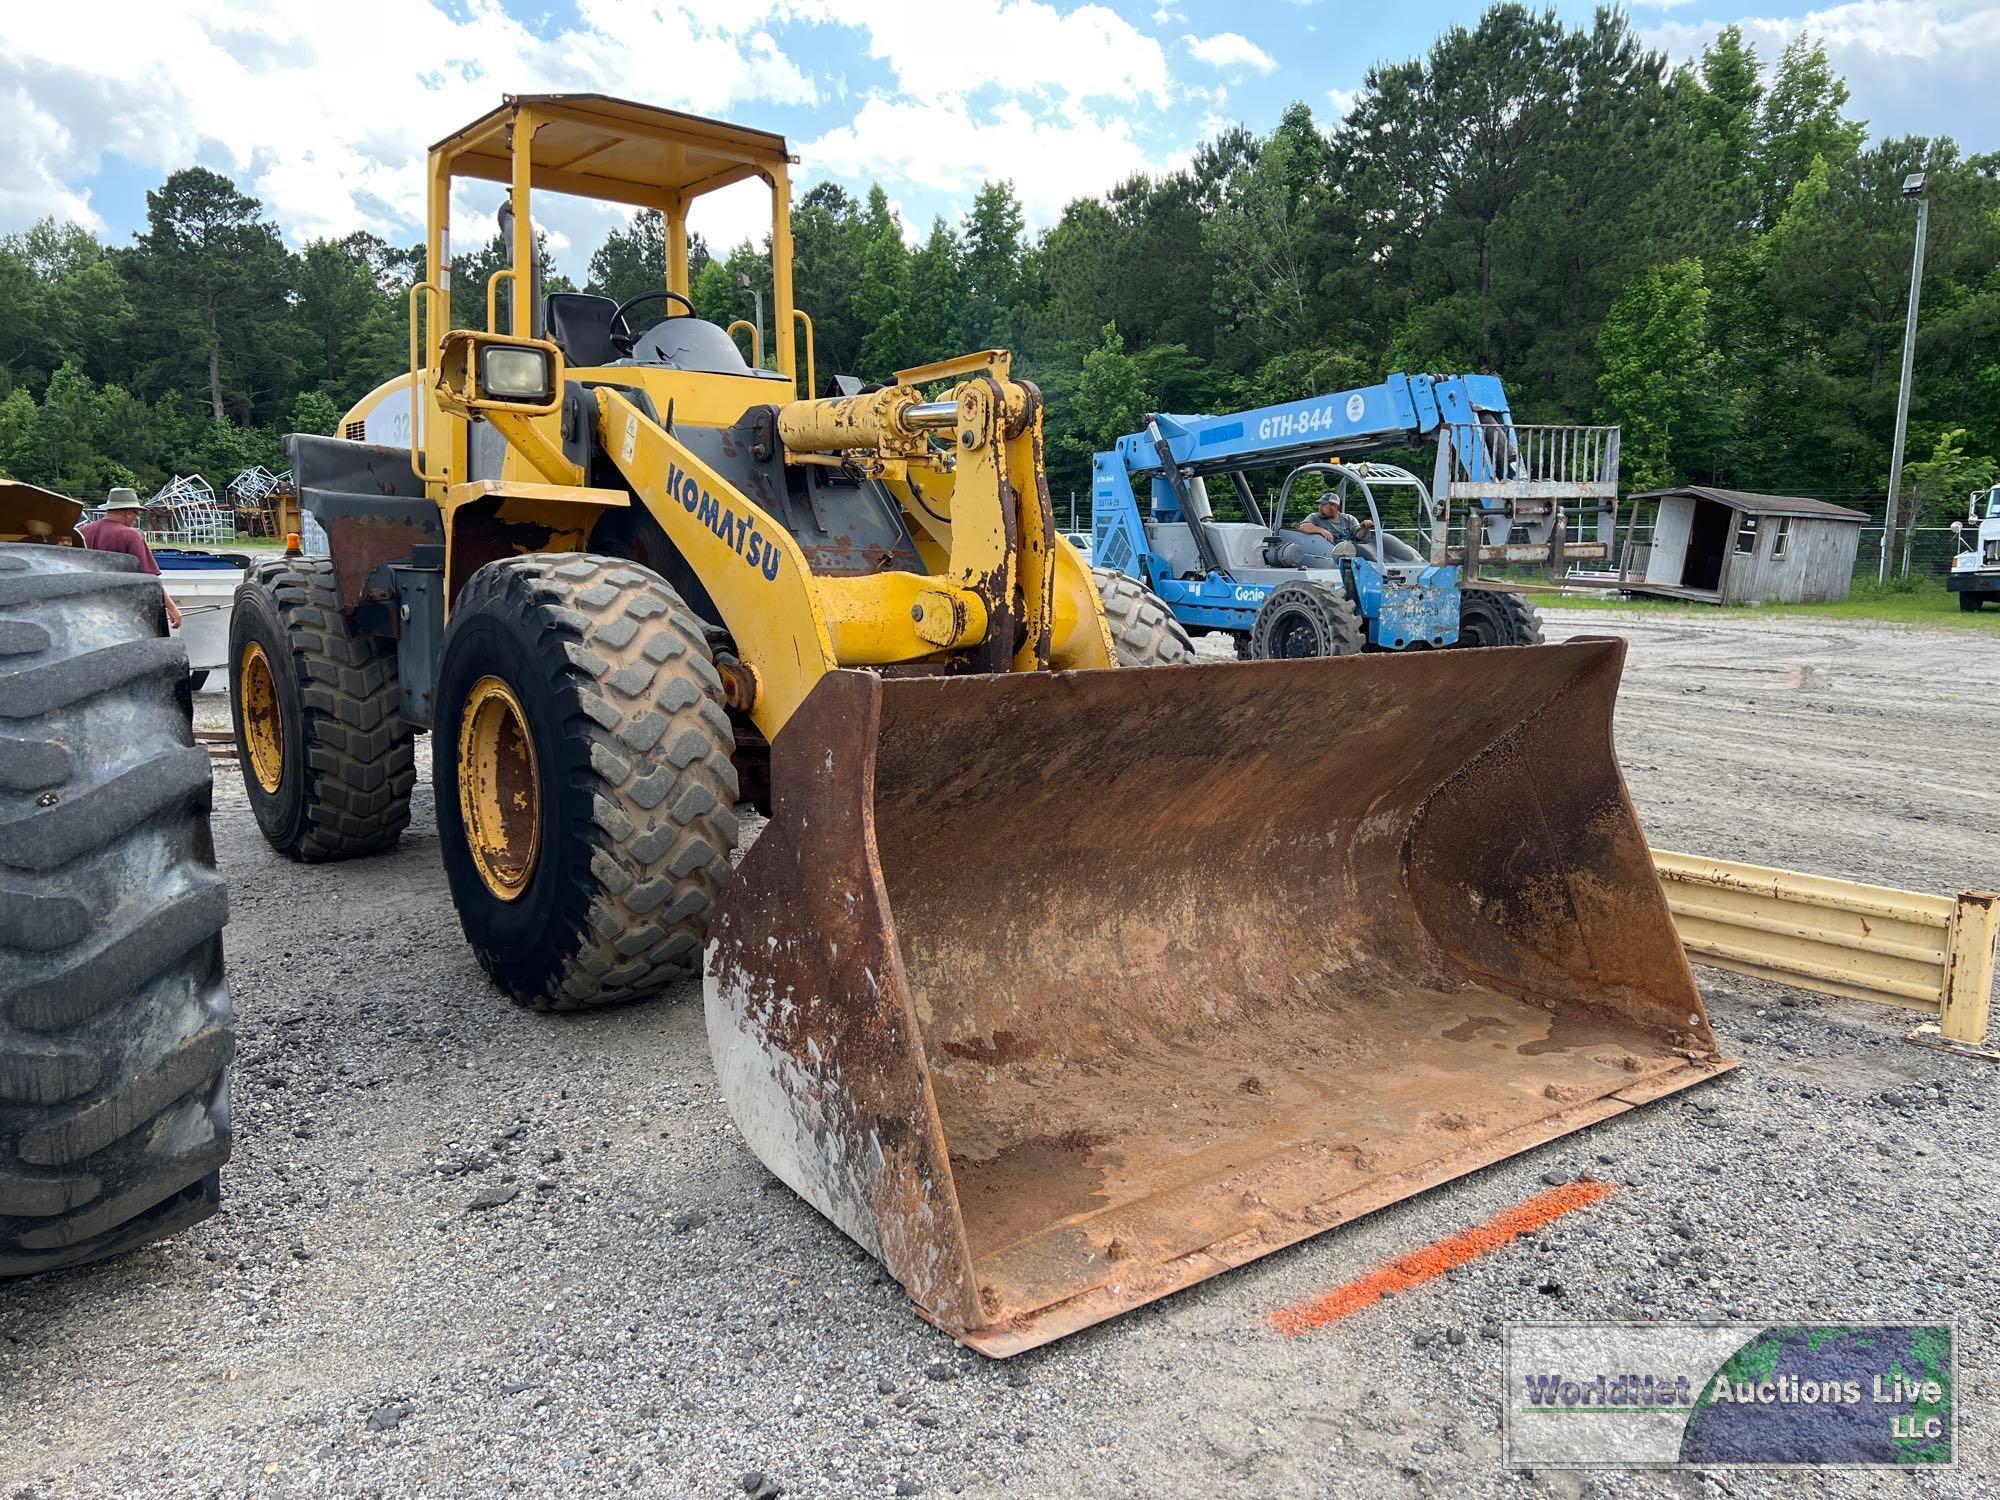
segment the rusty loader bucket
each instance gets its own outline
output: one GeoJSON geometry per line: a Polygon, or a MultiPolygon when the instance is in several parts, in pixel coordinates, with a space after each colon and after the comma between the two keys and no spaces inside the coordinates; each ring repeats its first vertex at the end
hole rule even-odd
{"type": "Polygon", "coordinates": [[[1108,671],[898,679],[842,670],[823,680],[774,746],[775,814],[724,896],[709,953],[706,1021],[721,1085],[745,1139],[771,1169],[888,1267],[932,1322],[996,1357],[1042,1344],[1432,1186],[1711,1076],[1729,1065],[1718,1054],[1612,751],[1611,721],[1624,644],[1600,638],[1555,646],[1108,671]]]}

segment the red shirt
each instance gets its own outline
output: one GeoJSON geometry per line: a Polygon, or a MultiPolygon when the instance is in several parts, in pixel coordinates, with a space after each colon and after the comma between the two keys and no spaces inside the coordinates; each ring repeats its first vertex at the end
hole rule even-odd
{"type": "Polygon", "coordinates": [[[158,576],[161,571],[144,536],[135,528],[107,517],[84,525],[81,530],[86,546],[92,549],[125,554],[137,558],[141,572],[158,576]]]}

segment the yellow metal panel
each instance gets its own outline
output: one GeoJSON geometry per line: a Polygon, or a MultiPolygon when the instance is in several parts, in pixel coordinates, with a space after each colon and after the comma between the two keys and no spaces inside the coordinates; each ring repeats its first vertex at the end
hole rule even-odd
{"type": "Polygon", "coordinates": [[[569,367],[568,379],[643,389],[661,418],[711,427],[732,427],[751,407],[781,403],[789,398],[789,388],[778,380],[750,375],[718,375],[657,367],[612,366],[604,367],[569,367]]]}
{"type": "Polygon", "coordinates": [[[786,162],[782,159],[770,164],[767,175],[772,187],[772,230],[770,248],[773,277],[773,335],[777,342],[777,367],[792,384],[794,393],[810,397],[816,394],[809,388],[799,393],[793,332],[793,258],[789,206],[789,182],[786,162]]]}
{"type": "Polygon", "coordinates": [[[805,378],[801,394],[808,398],[817,396],[816,374],[815,333],[813,321],[803,309],[793,308],[792,317],[804,328],[805,378]]]}
{"type": "Polygon", "coordinates": [[[1958,897],[1952,918],[1946,976],[1941,1006],[1940,1031],[1946,1040],[1974,1044],[1984,1042],[1988,1033],[1989,1015],[1994,978],[1996,941],[2000,941],[2000,894],[1988,891],[1967,891],[1958,897]]]}
{"type": "Polygon", "coordinates": [[[559,416],[538,418],[527,414],[491,409],[486,412],[487,418],[509,443],[509,459],[517,454],[536,472],[557,485],[574,487],[581,485],[586,476],[583,468],[564,453],[558,440],[559,416]]]}
{"type": "Polygon", "coordinates": [[[840,666],[870,666],[909,662],[983,640],[989,622],[984,603],[970,591],[952,588],[940,578],[894,570],[873,574],[814,578],[840,666]]]}
{"type": "Polygon", "coordinates": [[[532,110],[541,123],[537,136],[535,186],[617,201],[651,202],[655,193],[711,190],[728,170],[781,171],[789,158],[783,136],[605,96],[576,94],[509,96],[500,106],[437,144],[432,151],[451,160],[454,175],[510,181],[508,132],[518,112],[532,110]]]}
{"type": "Polygon", "coordinates": [[[2000,896],[1972,891],[1955,898],[1656,850],[1654,860],[1682,941],[1693,958],[1711,965],[1852,998],[1941,1013],[1953,1041],[1979,1042],[1985,1037],[1993,976],[1995,934],[2000,928],[2000,896]]]}
{"type": "Polygon", "coordinates": [[[1049,665],[1058,669],[1108,668],[1116,665],[1114,644],[1090,566],[1067,540],[1058,535],[1054,545],[1052,635],[1049,665]]]}
{"type": "Polygon", "coordinates": [[[836,665],[835,648],[806,559],[787,530],[616,390],[598,388],[600,443],[705,585],[736,645],[740,659],[756,673],[757,691],[749,715],[767,739],[773,739],[820,677],[836,665]]]}
{"type": "MultiPolygon", "coordinates": [[[[447,512],[459,506],[479,500],[497,498],[510,502],[566,507],[573,516],[580,507],[598,511],[611,508],[628,508],[632,498],[622,490],[553,483],[539,483],[505,479],[476,481],[452,486],[443,505],[447,512]]],[[[504,506],[501,513],[503,519],[511,518],[504,506]]]]}
{"type": "MultiPolygon", "coordinates": [[[[516,116],[512,136],[513,151],[511,169],[512,241],[510,255],[513,290],[510,296],[510,334],[523,340],[531,335],[533,311],[531,304],[540,294],[539,287],[528,286],[530,267],[534,264],[535,230],[532,214],[531,189],[535,134],[540,119],[532,109],[521,109],[516,116]]],[[[491,325],[489,312],[489,332],[501,332],[491,325]]]]}
{"type": "Polygon", "coordinates": [[[918,386],[976,374],[991,374],[1003,383],[1011,378],[1011,351],[997,350],[981,351],[899,371],[895,375],[898,384],[918,386]]]}
{"type": "Polygon", "coordinates": [[[664,208],[666,237],[665,250],[666,289],[685,297],[690,294],[688,256],[687,203],[679,194],[670,196],[664,208]]]}

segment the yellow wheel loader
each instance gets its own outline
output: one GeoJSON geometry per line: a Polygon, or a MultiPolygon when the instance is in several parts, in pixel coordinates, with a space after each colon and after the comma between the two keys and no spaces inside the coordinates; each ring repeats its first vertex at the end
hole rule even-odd
{"type": "Polygon", "coordinates": [[[932,1322],[995,1356],[1038,1345],[1406,1195],[1713,1074],[1719,1058],[1610,748],[1622,646],[1607,640],[1482,653],[1198,666],[1168,613],[1132,579],[1094,574],[1054,526],[1043,472],[1041,396],[994,350],[901,372],[892,386],[815,399],[810,321],[791,304],[787,151],[782,138],[596,96],[514,96],[430,153],[429,277],[412,292],[410,374],[362,400],[335,435],[291,440],[297,494],[330,538],[331,556],[265,563],[239,597],[231,685],[252,807],[277,849],[313,861],[389,847],[407,821],[414,732],[430,731],[444,867],[467,937],[493,982],[526,1005],[561,1010],[641,997],[701,969],[714,1066],[743,1138],[770,1168],[885,1264],[932,1322]],[[756,368],[688,303],[687,208],[699,195],[751,179],[770,189],[775,369],[756,368]],[[542,191],[659,209],[665,223],[665,285],[632,302],[540,292],[532,209],[542,191]],[[505,183],[513,260],[485,287],[486,328],[447,328],[451,189],[461,176],[505,183]],[[768,805],[772,819],[732,871],[739,799],[768,805]]]}

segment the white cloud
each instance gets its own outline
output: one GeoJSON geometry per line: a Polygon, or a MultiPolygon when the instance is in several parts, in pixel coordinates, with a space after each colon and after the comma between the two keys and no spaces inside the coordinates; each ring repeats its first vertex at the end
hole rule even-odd
{"type": "Polygon", "coordinates": [[[71,188],[63,178],[72,173],[80,175],[91,159],[60,121],[40,107],[25,87],[18,84],[0,92],[0,109],[11,124],[0,132],[0,225],[23,224],[48,215],[78,223],[95,231],[103,229],[103,221],[91,205],[88,192],[71,188]]]}
{"type": "MultiPolygon", "coordinates": [[[[523,23],[494,0],[326,0],[102,0],[87,27],[55,5],[9,7],[0,59],[0,98],[12,127],[0,133],[0,232],[48,213],[105,229],[86,186],[112,157],[160,176],[197,160],[232,175],[297,242],[364,229],[403,243],[419,236],[424,216],[423,164],[429,144],[499,104],[503,92],[599,91],[705,114],[756,118],[758,105],[845,106],[803,151],[796,187],[826,171],[858,185],[877,178],[926,204],[911,232],[927,231],[930,205],[992,179],[1013,180],[1033,221],[1050,223],[1072,195],[1103,190],[1128,173],[1172,165],[1140,144],[1132,120],[1152,117],[1179,99],[1164,45],[1100,2],[990,0],[942,18],[932,0],[878,0],[864,8],[810,0],[576,0],[574,21],[523,23]],[[850,29],[883,85],[847,98],[847,79],[814,76],[807,53],[787,57],[778,26],[850,29]]],[[[536,212],[566,272],[580,277],[588,251],[623,217],[619,209],[545,194],[536,212]]],[[[743,184],[700,201],[691,224],[718,250],[769,232],[769,195],[757,184],[743,184]]],[[[463,182],[454,194],[454,239],[462,246],[491,234],[501,189],[463,182]]]]}
{"type": "MultiPolygon", "coordinates": [[[[499,103],[502,91],[586,91],[622,94],[708,114],[748,101],[812,102],[814,81],[781,53],[767,28],[780,0],[739,0],[722,10],[690,0],[579,0],[577,25],[543,37],[510,16],[493,0],[353,0],[248,0],[230,7],[176,7],[153,0],[112,0],[84,27],[60,5],[13,9],[0,65],[0,99],[14,100],[0,153],[0,221],[16,223],[46,212],[94,223],[87,201],[66,183],[91,177],[109,152],[147,170],[170,171],[198,159],[230,172],[298,240],[364,229],[405,240],[423,218],[422,163],[430,143],[499,103]]],[[[548,214],[551,238],[602,233],[604,211],[554,200],[548,214]]]]}
{"type": "Polygon", "coordinates": [[[1345,89],[1336,87],[1326,91],[1335,121],[1343,121],[1359,101],[1362,95],[1361,89],[1345,89]]]}
{"type": "Polygon", "coordinates": [[[1191,55],[1201,62],[1215,68],[1239,73],[1248,70],[1267,75],[1277,70],[1278,62],[1246,37],[1234,32],[1224,32],[1208,37],[1183,36],[1183,41],[1191,55]]]}
{"type": "Polygon", "coordinates": [[[1935,0],[1856,0],[1794,18],[1753,16],[1730,21],[1672,22],[1651,28],[1651,35],[1681,55],[1696,55],[1725,23],[1739,25],[1767,64],[1774,62],[1786,42],[1803,31],[1825,44],[1830,57],[1899,59],[1908,62],[1937,62],[1974,55],[1991,58],[2000,53],[2000,6],[1990,5],[1969,9],[1940,4],[1935,0]]]}
{"type": "Polygon", "coordinates": [[[2000,77],[2000,5],[1985,3],[1969,7],[1932,0],[1857,0],[1791,17],[1757,16],[1662,22],[1643,28],[1645,39],[1677,60],[1695,60],[1724,24],[1738,25],[1768,71],[1778,60],[1786,44],[1802,32],[1824,44],[1831,64],[1851,89],[1850,115],[1867,121],[1877,139],[1909,134],[1954,136],[1969,150],[2000,148],[2000,112],[1993,107],[1994,80],[2000,77]]]}
{"type": "Polygon", "coordinates": [[[998,0],[941,11],[935,0],[873,0],[867,5],[840,10],[837,20],[867,30],[870,56],[888,65],[898,92],[912,99],[962,98],[989,86],[1067,101],[1109,99],[1168,104],[1169,69],[1163,47],[1115,12],[1101,5],[1086,4],[1066,12],[1038,0],[998,0]]]}
{"type": "Polygon", "coordinates": [[[1159,170],[1163,165],[1136,141],[1129,123],[1121,118],[1100,118],[1082,110],[1033,113],[1018,100],[1004,99],[988,108],[973,108],[964,98],[916,98],[878,93],[868,99],[853,120],[797,147],[804,170],[848,179],[921,184],[964,202],[985,181],[1012,180],[1030,224],[1051,225],[1071,198],[1101,192],[1133,173],[1159,170]]]}

